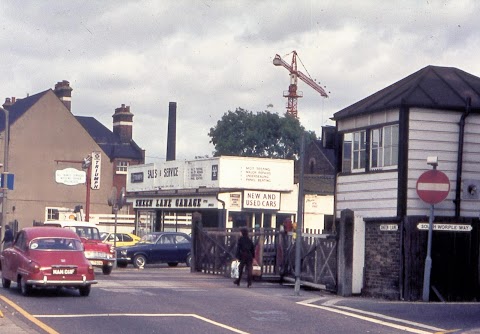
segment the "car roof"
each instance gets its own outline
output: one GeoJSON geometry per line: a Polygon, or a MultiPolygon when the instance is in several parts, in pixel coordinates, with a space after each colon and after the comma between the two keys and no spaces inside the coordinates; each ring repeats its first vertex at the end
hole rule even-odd
{"type": "Polygon", "coordinates": [[[49,225],[65,227],[67,226],[78,227],[97,227],[95,223],[88,222],[82,221],[66,220],[64,221],[60,220],[56,220],[54,221],[46,221],[45,220],[44,225],[49,225]]]}
{"type": "Polygon", "coordinates": [[[191,237],[187,234],[183,232],[170,232],[165,231],[161,232],[151,232],[144,235],[153,235],[157,236],[164,235],[179,235],[184,236],[188,238],[190,238],[191,237]]]}
{"type": "Polygon", "coordinates": [[[29,239],[41,237],[61,237],[72,238],[80,240],[78,236],[74,231],[67,229],[54,227],[37,226],[39,227],[31,227],[23,228],[22,231],[24,231],[29,239]]]}

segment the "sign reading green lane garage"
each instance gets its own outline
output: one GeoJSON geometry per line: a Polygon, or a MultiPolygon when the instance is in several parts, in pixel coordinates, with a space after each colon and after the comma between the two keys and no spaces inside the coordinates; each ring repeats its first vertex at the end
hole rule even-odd
{"type": "Polygon", "coordinates": [[[173,197],[149,198],[134,199],[133,202],[134,208],[148,208],[150,209],[155,208],[160,209],[164,208],[169,209],[184,209],[207,208],[217,208],[217,202],[215,197],[203,197],[201,196],[197,197],[189,196],[184,197],[173,197]]]}

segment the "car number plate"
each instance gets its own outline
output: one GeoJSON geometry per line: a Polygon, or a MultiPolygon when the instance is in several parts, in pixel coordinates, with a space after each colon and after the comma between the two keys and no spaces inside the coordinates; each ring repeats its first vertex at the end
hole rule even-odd
{"type": "Polygon", "coordinates": [[[94,260],[90,260],[90,264],[93,265],[103,265],[103,262],[102,261],[94,260]]]}
{"type": "Polygon", "coordinates": [[[76,269],[72,268],[55,268],[51,270],[54,275],[71,275],[76,273],[76,269]]]}

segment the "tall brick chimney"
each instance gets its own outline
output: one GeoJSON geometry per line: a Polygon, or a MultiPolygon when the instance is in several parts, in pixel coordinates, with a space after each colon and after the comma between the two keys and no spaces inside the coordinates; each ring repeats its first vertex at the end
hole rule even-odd
{"type": "Polygon", "coordinates": [[[56,95],[63,103],[68,110],[71,111],[71,93],[73,89],[70,86],[68,81],[64,80],[56,83],[55,87],[54,92],[56,95]]]}
{"type": "Polygon", "coordinates": [[[15,97],[9,98],[7,97],[5,100],[4,104],[2,106],[4,109],[9,110],[10,107],[16,102],[16,98],[15,97]]]}
{"type": "Polygon", "coordinates": [[[125,106],[125,104],[122,104],[121,107],[115,109],[115,112],[113,116],[113,133],[120,137],[121,142],[126,143],[130,142],[132,138],[133,120],[133,115],[130,111],[130,106],[125,106]]]}
{"type": "Polygon", "coordinates": [[[176,158],[176,112],[177,106],[176,102],[169,102],[169,114],[168,118],[167,141],[167,146],[166,161],[174,161],[176,158]]]}

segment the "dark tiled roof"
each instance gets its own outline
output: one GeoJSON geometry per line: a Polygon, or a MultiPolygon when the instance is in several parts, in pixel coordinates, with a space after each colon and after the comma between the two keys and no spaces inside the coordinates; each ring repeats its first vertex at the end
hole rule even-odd
{"type": "Polygon", "coordinates": [[[74,116],[107,155],[110,159],[117,158],[133,159],[143,161],[143,155],[142,151],[132,139],[129,143],[122,143],[119,136],[116,135],[93,117],[79,116],[74,116]]]}
{"type": "MultiPolygon", "coordinates": [[[[323,146],[323,142],[321,139],[315,141],[314,144],[315,149],[319,151],[319,153],[325,157],[325,162],[323,163],[328,163],[334,171],[335,167],[335,151],[334,149],[326,148],[323,146]]],[[[333,175],[335,174],[334,172],[333,175]]]]}
{"type": "MultiPolygon", "coordinates": [[[[18,119],[29,109],[42,97],[49,91],[51,91],[51,89],[44,91],[27,97],[22,99],[16,99],[16,102],[8,108],[9,116],[9,120],[10,126],[18,119]]],[[[0,115],[0,131],[4,131],[5,127],[5,119],[4,115],[0,115]]]]}
{"type": "Polygon", "coordinates": [[[454,110],[464,111],[469,96],[471,99],[471,111],[475,110],[480,111],[480,78],[456,68],[435,66],[430,65],[399,81],[334,114],[333,119],[338,120],[349,117],[358,115],[367,114],[377,111],[400,107],[402,103],[406,106],[413,106],[431,109],[454,110]]]}
{"type": "MultiPolygon", "coordinates": [[[[335,181],[334,176],[319,175],[311,174],[304,174],[304,194],[330,195],[334,195],[334,187],[335,181]]],[[[295,175],[295,183],[299,183],[299,175],[295,175]]]]}

